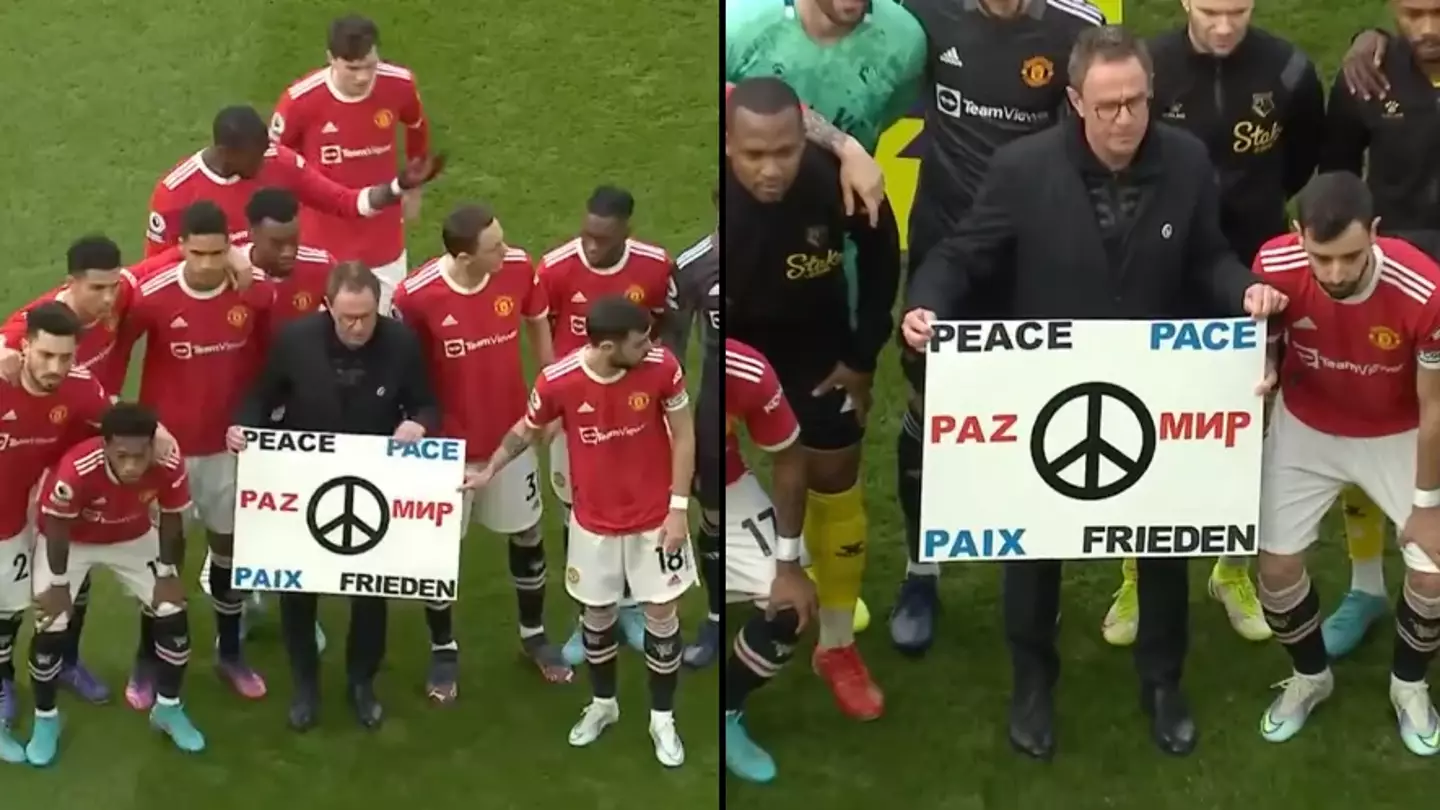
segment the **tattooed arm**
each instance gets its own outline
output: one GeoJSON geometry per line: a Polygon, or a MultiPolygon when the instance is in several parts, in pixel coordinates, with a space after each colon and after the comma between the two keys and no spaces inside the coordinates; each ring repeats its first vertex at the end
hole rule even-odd
{"type": "Polygon", "coordinates": [[[461,490],[474,490],[485,486],[507,465],[535,443],[542,432],[542,428],[532,427],[526,418],[521,418],[502,439],[499,446],[482,468],[478,470],[468,467],[461,490]]]}
{"type": "Polygon", "coordinates": [[[877,225],[879,212],[885,197],[883,172],[878,164],[859,142],[841,130],[809,106],[802,108],[807,139],[836,156],[841,161],[841,181],[847,215],[855,214],[857,207],[868,213],[872,226],[877,225]]]}

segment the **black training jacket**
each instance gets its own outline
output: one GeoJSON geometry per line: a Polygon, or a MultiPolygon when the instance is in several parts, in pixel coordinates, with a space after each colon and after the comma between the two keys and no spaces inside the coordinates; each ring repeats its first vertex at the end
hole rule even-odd
{"type": "Polygon", "coordinates": [[[930,252],[911,280],[906,309],[927,308],[943,320],[955,314],[977,278],[1009,275],[1014,281],[1011,317],[1018,319],[1137,319],[1177,317],[1194,310],[1198,298],[1218,312],[1240,314],[1245,289],[1253,282],[1249,269],[1235,257],[1218,225],[1218,191],[1204,145],[1190,133],[1161,123],[1152,123],[1132,165],[1121,174],[1143,191],[1118,263],[1106,251],[1084,176],[1099,166],[1080,133],[1078,121],[1069,123],[1020,139],[996,152],[979,197],[957,232],[930,252]]]}
{"type": "Polygon", "coordinates": [[[872,372],[893,327],[892,311],[899,285],[899,240],[892,216],[881,217],[882,227],[872,228],[862,213],[846,218],[840,190],[838,162],[826,152],[812,146],[806,148],[797,177],[781,201],[771,204],[758,202],[738,181],[726,160],[722,260],[725,334],[747,343],[764,353],[777,367],[842,362],[856,371],[872,372]],[[854,243],[859,305],[852,330],[844,257],[847,234],[854,243]]]}
{"type": "Polygon", "coordinates": [[[1286,203],[1310,180],[1319,159],[1325,122],[1325,94],[1312,61],[1291,42],[1253,27],[1230,55],[1219,58],[1196,51],[1184,26],[1148,41],[1155,69],[1152,116],[1189,131],[1206,144],[1220,187],[1220,224],[1236,254],[1249,262],[1263,242],[1288,230],[1286,203]]]}

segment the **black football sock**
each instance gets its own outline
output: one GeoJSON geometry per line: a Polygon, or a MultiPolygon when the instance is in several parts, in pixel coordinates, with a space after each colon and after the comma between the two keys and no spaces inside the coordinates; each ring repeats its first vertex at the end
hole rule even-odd
{"type": "Polygon", "coordinates": [[[592,695],[598,699],[615,699],[617,692],[617,668],[618,644],[616,636],[616,613],[612,610],[601,613],[586,611],[582,615],[582,638],[592,686],[592,695]]]}
{"type": "Polygon", "coordinates": [[[1397,680],[1412,683],[1424,681],[1430,664],[1440,646],[1440,597],[1428,597],[1415,592],[1407,581],[1397,602],[1395,611],[1396,633],[1392,664],[1392,673],[1397,680]]]}
{"type": "Polygon", "coordinates": [[[430,638],[431,652],[449,651],[454,652],[458,651],[458,645],[454,637],[453,628],[453,602],[426,602],[425,607],[425,616],[430,638]]]}
{"type": "Polygon", "coordinates": [[[58,685],[57,681],[63,666],[63,654],[67,642],[66,631],[57,631],[37,632],[30,643],[29,668],[32,684],[33,698],[36,712],[42,714],[53,713],[56,708],[58,685]]]}
{"type": "Polygon", "coordinates": [[[65,667],[72,667],[78,665],[81,639],[87,614],[91,588],[91,580],[88,573],[73,601],[66,637],[67,642],[63,658],[65,667]]]}
{"type": "Polygon", "coordinates": [[[778,612],[773,619],[767,620],[763,613],[758,612],[744,625],[736,636],[726,667],[724,682],[725,694],[725,711],[742,711],[748,697],[776,676],[793,656],[798,637],[799,616],[792,608],[778,612]]]}
{"type": "Polygon", "coordinates": [[[212,553],[208,578],[212,605],[215,616],[219,657],[232,662],[241,656],[241,623],[244,607],[243,597],[232,588],[232,558],[212,553]]]}
{"type": "Polygon", "coordinates": [[[1304,675],[1320,675],[1328,669],[1328,658],[1320,628],[1320,600],[1307,571],[1296,584],[1271,592],[1261,576],[1260,599],[1265,617],[1276,638],[1284,647],[1291,658],[1296,673],[1304,675]]]}
{"type": "Polygon", "coordinates": [[[14,614],[0,617],[0,681],[14,681],[16,676],[13,658],[15,644],[19,636],[21,624],[23,620],[24,612],[19,612],[14,614]]]}
{"type": "Polygon", "coordinates": [[[178,703],[190,657],[191,643],[189,633],[187,611],[182,611],[166,616],[157,616],[154,620],[155,645],[154,651],[158,664],[155,673],[155,686],[158,703],[178,703]]]}
{"type": "Polygon", "coordinates": [[[678,684],[678,675],[682,661],[682,645],[680,637],[680,624],[678,615],[673,615],[666,619],[658,620],[646,616],[644,642],[646,664],[649,671],[649,682],[652,711],[671,712],[674,708],[674,699],[678,684]]]}
{"type": "Polygon", "coordinates": [[[142,605],[141,608],[136,656],[137,664],[151,668],[156,663],[155,652],[155,617],[152,609],[147,605],[142,605]]]}
{"type": "Polygon", "coordinates": [[[700,558],[700,574],[707,594],[708,616],[709,621],[719,621],[725,607],[725,590],[723,570],[723,562],[720,555],[721,547],[720,529],[706,516],[701,519],[697,541],[697,551],[700,558]]]}
{"type": "Polygon", "coordinates": [[[511,535],[508,544],[508,566],[517,600],[519,631],[522,639],[544,634],[544,603],[548,572],[543,539],[538,526],[526,531],[511,535]]]}
{"type": "Polygon", "coordinates": [[[923,446],[920,432],[923,418],[912,410],[907,410],[902,422],[901,430],[897,432],[896,449],[896,473],[897,491],[902,512],[903,526],[909,563],[917,563],[920,555],[919,544],[920,540],[919,521],[923,446]]]}

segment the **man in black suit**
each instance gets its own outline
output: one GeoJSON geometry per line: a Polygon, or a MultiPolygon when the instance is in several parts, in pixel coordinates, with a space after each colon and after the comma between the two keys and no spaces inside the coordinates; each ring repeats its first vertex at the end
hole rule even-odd
{"type": "MultiPolygon", "coordinates": [[[[356,261],[337,264],[327,282],[326,308],[286,324],[271,344],[264,368],[240,408],[226,440],[237,453],[246,447],[242,427],[272,427],[300,431],[394,436],[403,441],[416,441],[438,425],[438,407],[415,334],[400,321],[379,316],[380,284],[370,269],[356,261]]],[[[387,616],[383,598],[353,597],[347,648],[348,699],[362,725],[371,728],[379,726],[384,714],[372,686],[385,652],[387,616]]],[[[285,594],[281,596],[282,625],[296,689],[288,717],[293,728],[305,731],[317,722],[319,702],[319,661],[314,632],[319,597],[313,594],[285,594]]]]}
{"type": "MultiPolygon", "coordinates": [[[[1218,190],[1204,144],[1188,132],[1149,120],[1152,66],[1143,45],[1119,27],[1099,27],[1081,32],[1070,59],[1068,96],[1075,115],[1061,125],[1012,142],[997,151],[974,206],[952,236],[928,253],[912,279],[901,333],[912,348],[923,351],[932,334],[931,321],[953,317],[978,278],[1004,278],[1014,283],[1008,312],[1014,319],[1164,319],[1193,311],[1196,299],[1206,301],[1216,311],[1264,317],[1282,309],[1287,301],[1277,290],[1255,282],[1247,266],[1235,257],[1219,226],[1218,190]]],[[[1009,738],[1018,751],[1047,759],[1054,751],[1052,689],[1060,671],[1055,639],[1061,571],[1059,561],[1008,563],[1004,575],[1004,611],[1014,675],[1009,738]]],[[[1198,736],[1180,685],[1188,637],[1188,591],[1185,558],[1140,559],[1140,621],[1134,655],[1141,682],[1141,707],[1149,715],[1154,742],[1167,753],[1183,755],[1192,751],[1198,736]]]]}

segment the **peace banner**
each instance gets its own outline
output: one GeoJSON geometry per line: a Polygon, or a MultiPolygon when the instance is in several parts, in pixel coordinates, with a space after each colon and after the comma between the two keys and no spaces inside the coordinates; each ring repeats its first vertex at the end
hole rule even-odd
{"type": "Polygon", "coordinates": [[[463,479],[464,441],[432,438],[408,444],[384,437],[246,429],[247,446],[238,459],[233,587],[243,590],[277,591],[449,601],[456,599],[460,544],[464,532],[459,485],[463,479]]]}
{"type": "Polygon", "coordinates": [[[1224,319],[1180,321],[939,322],[927,351],[926,365],[920,559],[927,562],[994,560],[1250,555],[1256,553],[1264,400],[1254,392],[1264,373],[1265,323],[1224,319]]]}

